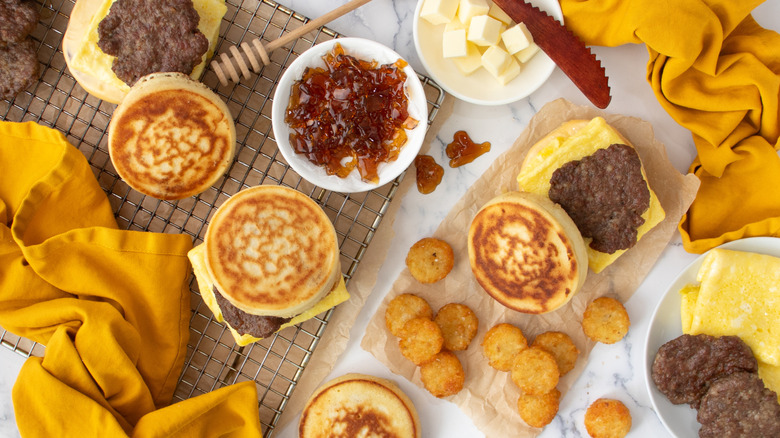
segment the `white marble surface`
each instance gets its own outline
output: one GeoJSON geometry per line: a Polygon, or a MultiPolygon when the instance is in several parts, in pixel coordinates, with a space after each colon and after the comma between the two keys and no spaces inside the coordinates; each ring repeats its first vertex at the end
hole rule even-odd
{"type": "MultiPolygon", "coordinates": [[[[509,105],[488,108],[457,101],[453,112],[442,126],[430,151],[440,163],[446,162],[443,147],[457,130],[464,129],[477,141],[489,141],[493,146],[490,152],[469,165],[456,169],[446,168],[443,182],[433,195],[421,195],[413,190],[402,201],[401,209],[394,225],[397,237],[379,274],[377,284],[352,330],[352,339],[330,375],[335,377],[348,372],[360,372],[394,379],[411,398],[420,412],[424,436],[459,438],[484,436],[453,404],[436,398],[391,373],[386,367],[360,348],[359,343],[368,321],[402,269],[406,250],[415,241],[432,233],[453,205],[496,157],[506,150],[525,127],[536,111],[549,101],[562,97],[583,106],[590,103],[557,68],[549,81],[528,98],[509,105]]],[[[543,430],[542,437],[587,437],[583,422],[585,408],[599,396],[621,399],[632,412],[633,424],[630,436],[669,436],[651,407],[645,384],[642,361],[646,333],[651,313],[662,293],[675,277],[695,256],[684,251],[677,233],[648,276],[626,305],[632,324],[628,336],[618,344],[596,346],[590,355],[586,369],[562,401],[558,417],[543,430]]],[[[593,48],[609,75],[613,99],[607,111],[641,118],[653,124],[657,138],[666,145],[669,157],[679,171],[685,172],[696,154],[690,133],[675,123],[658,104],[645,78],[647,55],[644,45],[629,45],[615,48],[593,48]]],[[[345,35],[370,38],[393,48],[408,60],[417,71],[425,73],[415,52],[412,37],[412,17],[416,0],[376,0],[329,24],[331,28],[345,35]]],[[[0,347],[0,437],[18,436],[13,417],[11,388],[24,358],[0,347]]],[[[279,0],[283,4],[309,17],[316,17],[346,2],[346,0],[279,0]]],[[[754,15],[763,26],[780,31],[780,2],[770,0],[758,7],[754,15]]],[[[297,437],[295,425],[291,425],[273,435],[286,438],[297,437]]]]}

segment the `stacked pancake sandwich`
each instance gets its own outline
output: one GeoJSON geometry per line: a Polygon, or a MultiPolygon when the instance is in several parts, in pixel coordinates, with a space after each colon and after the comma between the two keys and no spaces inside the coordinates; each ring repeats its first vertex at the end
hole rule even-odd
{"type": "Polygon", "coordinates": [[[504,306],[520,312],[534,314],[546,313],[559,308],[569,301],[584,283],[587,272],[587,256],[584,241],[576,226],[561,207],[541,195],[523,192],[508,192],[494,198],[483,206],[473,218],[468,235],[468,249],[470,265],[477,281],[487,293],[504,306]]]}
{"type": "Polygon", "coordinates": [[[648,232],[665,218],[665,213],[655,193],[649,185],[643,164],[633,145],[600,116],[590,120],[572,120],[561,125],[531,147],[522,165],[517,179],[519,190],[540,194],[561,205],[572,218],[586,241],[590,269],[597,274],[615,261],[619,256],[632,247],[648,232]]]}
{"type": "Polygon", "coordinates": [[[63,40],[63,53],[70,72],[82,87],[89,93],[105,101],[117,104],[123,99],[137,79],[151,73],[164,72],[182,72],[198,80],[216,46],[222,19],[227,10],[224,0],[170,0],[166,1],[146,0],[78,0],[73,8],[63,40]]]}
{"type": "Polygon", "coordinates": [[[315,391],[303,409],[299,424],[299,438],[352,437],[376,437],[421,438],[421,432],[418,414],[411,400],[393,383],[387,380],[372,376],[360,374],[348,374],[328,382],[315,391]]]}
{"type": "Polygon", "coordinates": [[[218,208],[211,220],[203,244],[196,246],[188,255],[193,267],[202,297],[219,322],[225,322],[239,345],[246,345],[271,335],[280,329],[303,322],[349,299],[341,273],[339,249],[335,230],[331,221],[322,209],[309,197],[296,190],[281,186],[262,185],[239,191],[218,208]]]}
{"type": "Polygon", "coordinates": [[[137,82],[113,114],[109,127],[109,154],[113,165],[119,175],[129,186],[146,195],[165,200],[181,199],[201,193],[217,182],[231,165],[235,153],[236,133],[233,119],[225,103],[211,90],[201,83],[181,73],[157,73],[146,76],[137,82]]]}

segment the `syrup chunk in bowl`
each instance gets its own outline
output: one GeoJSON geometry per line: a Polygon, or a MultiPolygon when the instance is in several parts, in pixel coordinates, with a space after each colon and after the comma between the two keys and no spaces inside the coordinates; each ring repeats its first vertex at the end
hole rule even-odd
{"type": "Polygon", "coordinates": [[[361,38],[340,38],[318,44],[301,54],[287,69],[278,83],[274,96],[272,111],[272,123],[275,139],[284,158],[296,172],[309,182],[325,189],[346,193],[362,192],[377,188],[395,179],[412,163],[422,144],[427,128],[427,103],[422,85],[413,69],[394,51],[379,43],[361,38]]]}

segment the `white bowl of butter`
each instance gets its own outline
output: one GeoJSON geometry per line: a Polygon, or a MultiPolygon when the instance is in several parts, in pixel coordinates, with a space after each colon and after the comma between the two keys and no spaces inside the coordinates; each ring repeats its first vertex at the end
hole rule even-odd
{"type": "MultiPolygon", "coordinates": [[[[502,84],[501,72],[489,72],[494,64],[487,60],[485,64],[470,73],[464,73],[463,65],[459,66],[453,58],[445,56],[446,45],[450,42],[444,39],[445,23],[435,24],[420,15],[426,2],[438,3],[443,0],[418,0],[413,23],[413,38],[418,55],[427,72],[443,89],[457,98],[472,103],[482,105],[501,105],[514,102],[527,97],[536,90],[550,77],[556,65],[543,51],[539,50],[523,63],[519,61],[523,57],[516,54],[510,55],[519,67],[519,73],[511,77],[506,84],[502,84]]],[[[557,0],[530,0],[529,3],[540,8],[563,23],[562,12],[557,0]]],[[[484,20],[495,26],[495,21],[483,19],[485,15],[500,22],[502,32],[513,28],[515,23],[503,23],[509,18],[504,15],[503,21],[496,17],[503,14],[494,9],[487,14],[482,11],[478,12],[479,25],[474,27],[484,31],[484,20]]],[[[486,51],[494,52],[490,45],[477,45],[480,59],[486,51]]],[[[462,23],[468,35],[470,23],[462,23]]],[[[471,57],[477,56],[472,49],[471,57]]],[[[460,20],[457,14],[453,20],[460,20]]],[[[493,4],[488,0],[488,6],[493,4]]]]}

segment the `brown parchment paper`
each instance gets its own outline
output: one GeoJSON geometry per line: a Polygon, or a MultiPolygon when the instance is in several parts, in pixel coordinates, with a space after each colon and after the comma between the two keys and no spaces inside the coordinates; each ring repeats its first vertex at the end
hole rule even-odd
{"type": "Polygon", "coordinates": [[[480,319],[478,334],[467,350],[456,353],[466,373],[464,389],[449,399],[471,418],[477,427],[488,437],[509,436],[535,437],[541,430],[527,426],[517,414],[516,405],[519,392],[507,372],[497,371],[488,365],[482,354],[480,343],[486,331],[497,323],[506,322],[519,326],[531,344],[536,334],[551,330],[562,331],[572,337],[580,352],[575,368],[561,379],[558,387],[563,397],[583,370],[594,342],[586,338],[581,329],[581,319],[586,305],[598,296],[612,296],[624,302],[631,296],[650,270],[676,230],[678,222],[695,197],[700,181],[693,175],[681,175],[673,166],[667,157],[664,145],[655,139],[650,124],[635,118],[611,114],[593,108],[578,106],[560,98],[544,106],[509,150],[500,156],[453,207],[433,235],[451,244],[456,258],[454,268],[445,279],[431,285],[424,285],[413,279],[406,268],[402,271],[368,325],[361,346],[399,375],[422,387],[418,368],[400,354],[397,339],[385,328],[384,315],[388,302],[400,293],[412,292],[426,299],[435,311],[448,302],[466,303],[480,319]],[[566,306],[545,315],[527,315],[507,309],[488,296],[474,279],[468,262],[467,235],[470,222],[480,207],[493,197],[506,191],[517,189],[516,176],[528,149],[538,140],[565,121],[573,119],[588,119],[601,115],[635,146],[645,167],[649,183],[657,195],[666,213],[665,220],[648,233],[632,248],[599,274],[590,271],[582,289],[566,306]]]}

